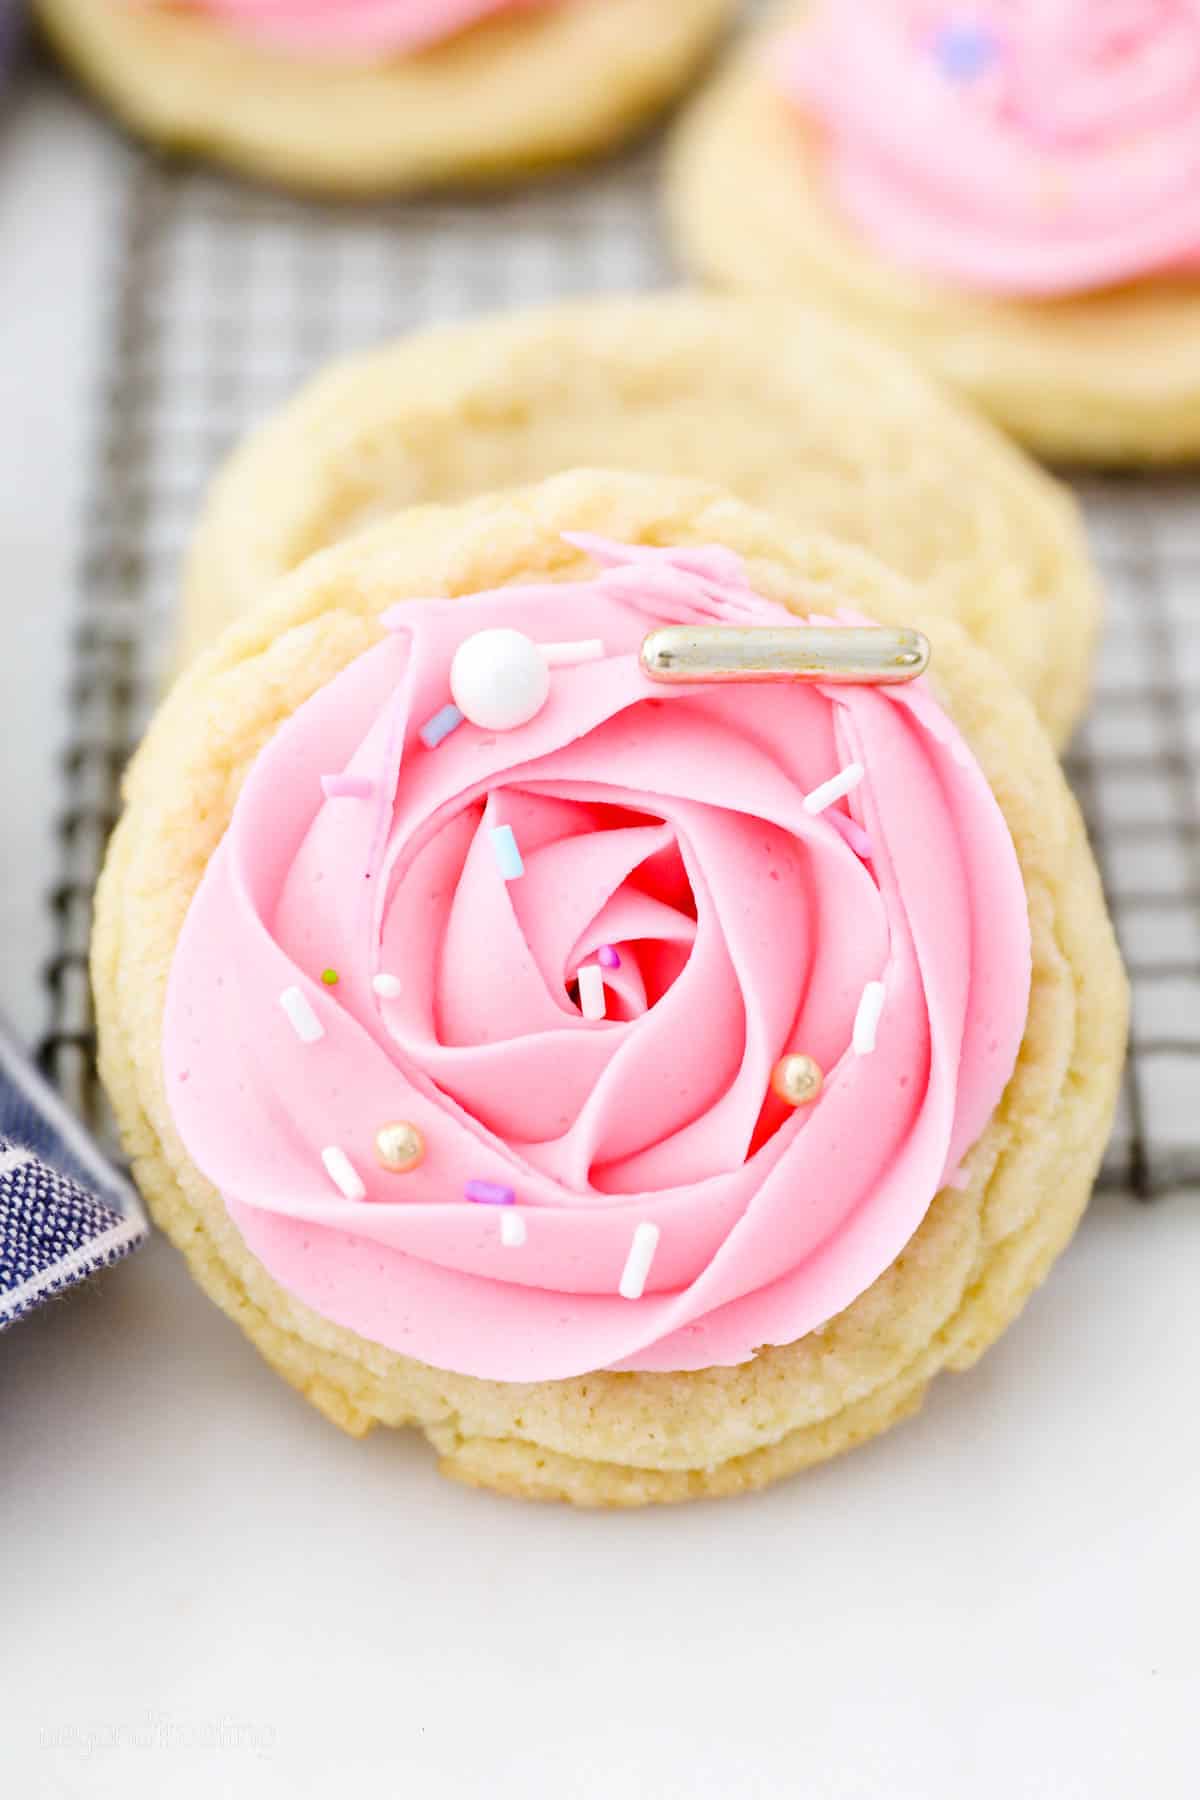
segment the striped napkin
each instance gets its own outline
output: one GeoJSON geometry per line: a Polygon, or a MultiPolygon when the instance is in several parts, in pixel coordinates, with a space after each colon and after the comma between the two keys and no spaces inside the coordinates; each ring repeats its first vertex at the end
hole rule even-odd
{"type": "Polygon", "coordinates": [[[126,1254],[144,1239],[148,1228],[135,1190],[110,1167],[89,1137],[37,1072],[0,1019],[0,1331],[46,1299],[126,1254]]]}
{"type": "Polygon", "coordinates": [[[18,0],[0,0],[0,85],[2,85],[15,59],[23,35],[22,6],[18,0]]]}

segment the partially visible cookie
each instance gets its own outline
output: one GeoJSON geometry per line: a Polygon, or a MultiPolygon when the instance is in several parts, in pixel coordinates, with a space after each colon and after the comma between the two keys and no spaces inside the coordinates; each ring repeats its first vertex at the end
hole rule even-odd
{"type": "MultiPolygon", "coordinates": [[[[692,105],[677,129],[666,172],[666,202],[674,240],[688,270],[721,286],[809,301],[879,334],[960,390],[1008,431],[1048,458],[1114,464],[1171,463],[1200,455],[1200,227],[1196,222],[1194,170],[1200,139],[1200,29],[1190,8],[1177,12],[1174,38],[1156,54],[1157,9],[1123,8],[1120,21],[1087,0],[1070,9],[1027,9],[1027,19],[1050,26],[1072,15],[1087,44],[1121,23],[1135,36],[1103,61],[1104,43],[1096,43],[1099,77],[1084,99],[1092,108],[1114,80],[1172,85],[1161,107],[1144,103],[1153,86],[1130,92],[1142,111],[1127,127],[1114,115],[1109,160],[1088,170],[1105,216],[1091,228],[1106,253],[1122,222],[1136,243],[1143,210],[1126,159],[1140,157],[1139,137],[1163,118],[1190,142],[1153,147],[1176,190],[1174,213],[1190,236],[1191,250],[1174,272],[1156,269],[1063,289],[1065,270],[1088,268],[1075,235],[1087,237],[1065,214],[1073,182],[1071,147],[1060,156],[1050,126],[1023,151],[1006,137],[985,145],[999,182],[997,218],[1016,212],[1022,185],[1041,236],[1021,260],[1001,235],[971,237],[971,180],[987,186],[986,174],[967,167],[966,141],[929,111],[930,88],[958,84],[950,103],[964,106],[998,76],[993,67],[964,61],[971,45],[976,62],[1011,35],[1011,9],[973,8],[958,39],[927,36],[929,68],[905,67],[907,86],[890,79],[885,102],[863,87],[876,18],[905,12],[890,2],[852,10],[824,6],[820,14],[845,36],[846,70],[830,77],[827,96],[849,143],[873,130],[895,142],[886,178],[872,166],[835,170],[827,121],[788,90],[785,46],[809,29],[817,8],[788,0],[692,105]],[[901,216],[900,193],[919,195],[918,178],[928,182],[929,215],[901,216]],[[957,280],[948,267],[963,244],[985,276],[957,280]],[[881,223],[877,241],[847,212],[848,194],[881,223]],[[1039,293],[1011,291],[1020,277],[1042,284],[1039,293]]],[[[1047,82],[1050,103],[1090,76],[1081,51],[1074,66],[1047,82]]]]}
{"type": "Polygon", "coordinates": [[[743,1492],[851,1447],[913,1410],[937,1370],[966,1368],[1012,1320],[1070,1236],[1091,1187],[1115,1106],[1127,1011],[1123,975],[1079,815],[1034,713],[991,658],[901,579],[855,549],[784,526],[714,490],[679,481],[578,472],[510,496],[414,510],[313,558],[278,584],[177,682],[137,756],[98,898],[93,967],[104,1077],[140,1187],[201,1285],[285,1377],[346,1431],[416,1424],[457,1479],[528,1497],[617,1506],[743,1492]],[[838,611],[924,628],[933,643],[934,689],[905,700],[775,689],[643,690],[623,637],[696,604],[711,619],[838,611]],[[544,640],[605,634],[598,659],[558,668],[541,715],[512,729],[428,728],[452,644],[511,613],[544,640]],[[772,1059],[793,1030],[825,1057],[826,1083],[804,1123],[771,1098],[751,1136],[772,1059]],[[528,865],[497,880],[484,797],[515,820],[528,865]],[[607,948],[610,1017],[581,1016],[574,967],[607,948]],[[798,797],[857,742],[868,766],[812,806],[798,797]],[[399,1152],[370,1134],[384,1104],[411,1121],[399,1152]],[[857,984],[878,962],[883,974],[867,1026],[857,984]],[[598,905],[574,952],[562,947],[598,905]]]}
{"type": "Polygon", "coordinates": [[[1085,706],[1100,608],[1074,500],[987,427],[933,389],[904,359],[810,310],[768,301],[750,302],[681,294],[571,304],[428,331],[331,367],[236,450],[214,483],[192,547],[187,573],[182,650],[187,659],[259,597],[265,585],[311,553],[406,505],[459,499],[585,465],[682,474],[715,481],[798,526],[823,530],[865,547],[920,585],[924,602],[956,617],[1030,695],[1055,741],[1064,741],[1085,706]]]}
{"type": "MultiPolygon", "coordinates": [[[[466,23],[443,40],[388,54],[386,36],[355,56],[354,16],[382,12],[353,0],[343,7],[342,43],[333,17],[323,41],[290,50],[279,7],[274,12],[276,39],[248,34],[247,23],[269,32],[272,18],[261,9],[233,4],[181,6],[149,0],[37,0],[36,11],[55,46],[78,74],[131,128],[165,148],[203,155],[288,187],[348,194],[398,191],[460,181],[493,181],[606,149],[622,140],[671,100],[694,74],[733,12],[734,0],[550,0],[535,6],[441,5],[441,11],[466,23]]],[[[317,8],[295,8],[309,25],[317,8]]]]}

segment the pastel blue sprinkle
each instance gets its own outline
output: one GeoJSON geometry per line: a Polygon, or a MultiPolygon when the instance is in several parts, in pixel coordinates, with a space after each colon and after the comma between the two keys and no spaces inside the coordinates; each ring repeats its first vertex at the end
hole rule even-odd
{"type": "Polygon", "coordinates": [[[953,80],[971,81],[982,75],[997,57],[998,47],[995,37],[981,25],[972,22],[950,20],[937,32],[933,47],[934,55],[943,72],[953,80]]]}
{"type": "Polygon", "coordinates": [[[464,722],[464,714],[452,703],[447,703],[419,728],[418,736],[427,749],[434,749],[464,722]]]}
{"type": "Polygon", "coordinates": [[[524,863],[511,826],[506,824],[491,829],[490,836],[494,854],[501,874],[506,881],[511,881],[524,875],[524,863]]]}

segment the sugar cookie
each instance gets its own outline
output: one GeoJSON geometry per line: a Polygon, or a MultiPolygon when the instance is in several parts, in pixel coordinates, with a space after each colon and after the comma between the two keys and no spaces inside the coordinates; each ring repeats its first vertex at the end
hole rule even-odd
{"type": "Polygon", "coordinates": [[[187,6],[154,0],[36,0],[36,11],[54,44],[83,80],[135,131],[166,148],[200,154],[289,187],[348,194],[397,191],[459,181],[493,181],[609,148],[647,120],[683,88],[711,49],[734,8],[729,0],[494,0],[402,0],[382,7],[371,0],[264,6],[260,0],[198,0],[187,6]]]}
{"type": "Polygon", "coordinates": [[[1077,809],[1028,703],[963,631],[862,551],[789,528],[697,483],[581,472],[505,497],[414,510],[304,563],[182,675],[137,755],[98,898],[93,962],[103,1073],[140,1186],[199,1281],[286,1378],[347,1431],[416,1424],[458,1479],[528,1496],[616,1506],[748,1490],[852,1446],[914,1409],[934,1372],[968,1366],[1012,1319],[1069,1238],[1092,1185],[1116,1101],[1127,1007],[1121,968],[1077,809]],[[823,637],[870,622],[927,633],[932,675],[897,687],[661,684],[638,661],[647,630],[786,628],[799,616],[823,621],[823,637]],[[491,731],[445,714],[453,654],[480,630],[515,629],[545,648],[551,691],[533,716],[491,731]],[[779,1060],[804,1054],[822,1070],[820,1087],[776,1077],[779,1060]]]}
{"type": "Polygon", "coordinates": [[[183,656],[193,655],[276,578],[308,554],[408,504],[456,500],[585,465],[691,476],[715,482],[801,526],[827,531],[869,549],[921,586],[923,601],[957,617],[1031,696],[1054,740],[1063,742],[1086,704],[1100,607],[1074,500],[991,430],[938,393],[899,356],[815,313],[786,304],[673,294],[570,304],[428,331],[335,365],[236,450],[214,484],[196,535],[186,580],[183,656]]]}
{"type": "Polygon", "coordinates": [[[1146,5],[1080,0],[1052,7],[993,3],[964,9],[918,0],[872,0],[854,7],[789,0],[694,104],[678,128],[667,171],[667,203],[676,244],[689,270],[725,286],[804,299],[877,332],[955,386],[1010,432],[1049,458],[1107,464],[1172,463],[1200,454],[1200,19],[1188,0],[1146,5]]]}

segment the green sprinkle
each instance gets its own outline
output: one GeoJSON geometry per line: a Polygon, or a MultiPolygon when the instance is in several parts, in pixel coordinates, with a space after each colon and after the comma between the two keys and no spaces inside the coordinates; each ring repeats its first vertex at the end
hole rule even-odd
{"type": "Polygon", "coordinates": [[[339,980],[338,972],[332,968],[327,968],[322,972],[321,981],[328,986],[333,986],[337,984],[339,980]]]}

